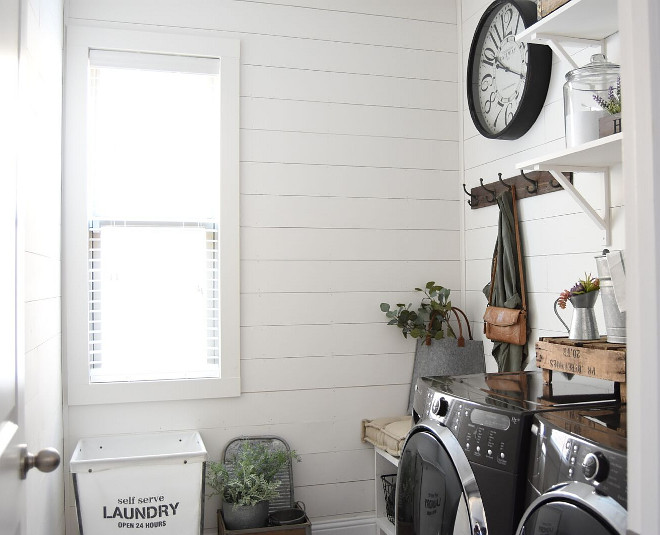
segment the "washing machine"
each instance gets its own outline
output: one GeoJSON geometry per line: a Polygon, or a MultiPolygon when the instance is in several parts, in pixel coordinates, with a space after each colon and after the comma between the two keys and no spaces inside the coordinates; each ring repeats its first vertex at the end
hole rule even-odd
{"type": "Polygon", "coordinates": [[[413,407],[414,425],[406,439],[399,463],[395,507],[396,535],[513,535],[525,508],[526,475],[533,415],[539,412],[586,406],[611,407],[618,404],[612,383],[601,381],[574,381],[557,374],[551,385],[544,384],[540,370],[514,373],[478,374],[449,377],[427,377],[419,379],[416,385],[413,407]]]}
{"type": "Polygon", "coordinates": [[[579,409],[539,414],[534,417],[530,454],[527,501],[531,502],[523,515],[517,531],[517,535],[567,535],[578,534],[601,535],[624,535],[626,531],[627,514],[626,411],[623,406],[616,409],[579,409]]]}

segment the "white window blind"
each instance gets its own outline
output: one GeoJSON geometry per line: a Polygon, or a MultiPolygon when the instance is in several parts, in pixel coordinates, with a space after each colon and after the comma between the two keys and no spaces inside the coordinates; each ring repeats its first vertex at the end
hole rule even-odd
{"type": "Polygon", "coordinates": [[[88,245],[89,378],[91,383],[100,383],[211,378],[220,376],[220,282],[219,271],[220,155],[220,93],[219,60],[199,57],[99,50],[89,50],[88,141],[88,245]]]}

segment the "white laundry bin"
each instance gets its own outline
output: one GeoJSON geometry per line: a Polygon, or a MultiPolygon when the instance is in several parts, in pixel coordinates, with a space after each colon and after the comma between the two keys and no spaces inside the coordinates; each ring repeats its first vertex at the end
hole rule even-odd
{"type": "Polygon", "coordinates": [[[181,432],[88,438],[80,439],[70,461],[75,494],[80,535],[143,534],[174,535],[201,535],[203,528],[204,476],[207,451],[198,432],[181,432]]]}

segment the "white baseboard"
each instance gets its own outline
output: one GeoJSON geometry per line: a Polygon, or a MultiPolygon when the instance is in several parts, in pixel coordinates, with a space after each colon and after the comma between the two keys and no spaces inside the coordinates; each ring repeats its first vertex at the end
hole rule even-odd
{"type": "MultiPolygon", "coordinates": [[[[367,517],[332,519],[311,520],[313,535],[374,535],[376,527],[375,516],[367,517]]],[[[204,535],[217,535],[217,527],[204,529],[204,535]]]]}
{"type": "Polygon", "coordinates": [[[312,521],[312,531],[313,535],[374,535],[376,526],[375,516],[355,518],[312,521]]]}

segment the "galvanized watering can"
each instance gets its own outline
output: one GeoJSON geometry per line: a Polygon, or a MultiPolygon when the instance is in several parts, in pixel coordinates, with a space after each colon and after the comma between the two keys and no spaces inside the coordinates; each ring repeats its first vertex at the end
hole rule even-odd
{"type": "Polygon", "coordinates": [[[570,329],[562,319],[557,310],[559,298],[554,302],[554,311],[557,316],[566,329],[569,335],[568,338],[572,340],[591,340],[600,339],[594,308],[599,292],[598,290],[570,297],[569,300],[574,308],[572,320],[570,329]]]}

